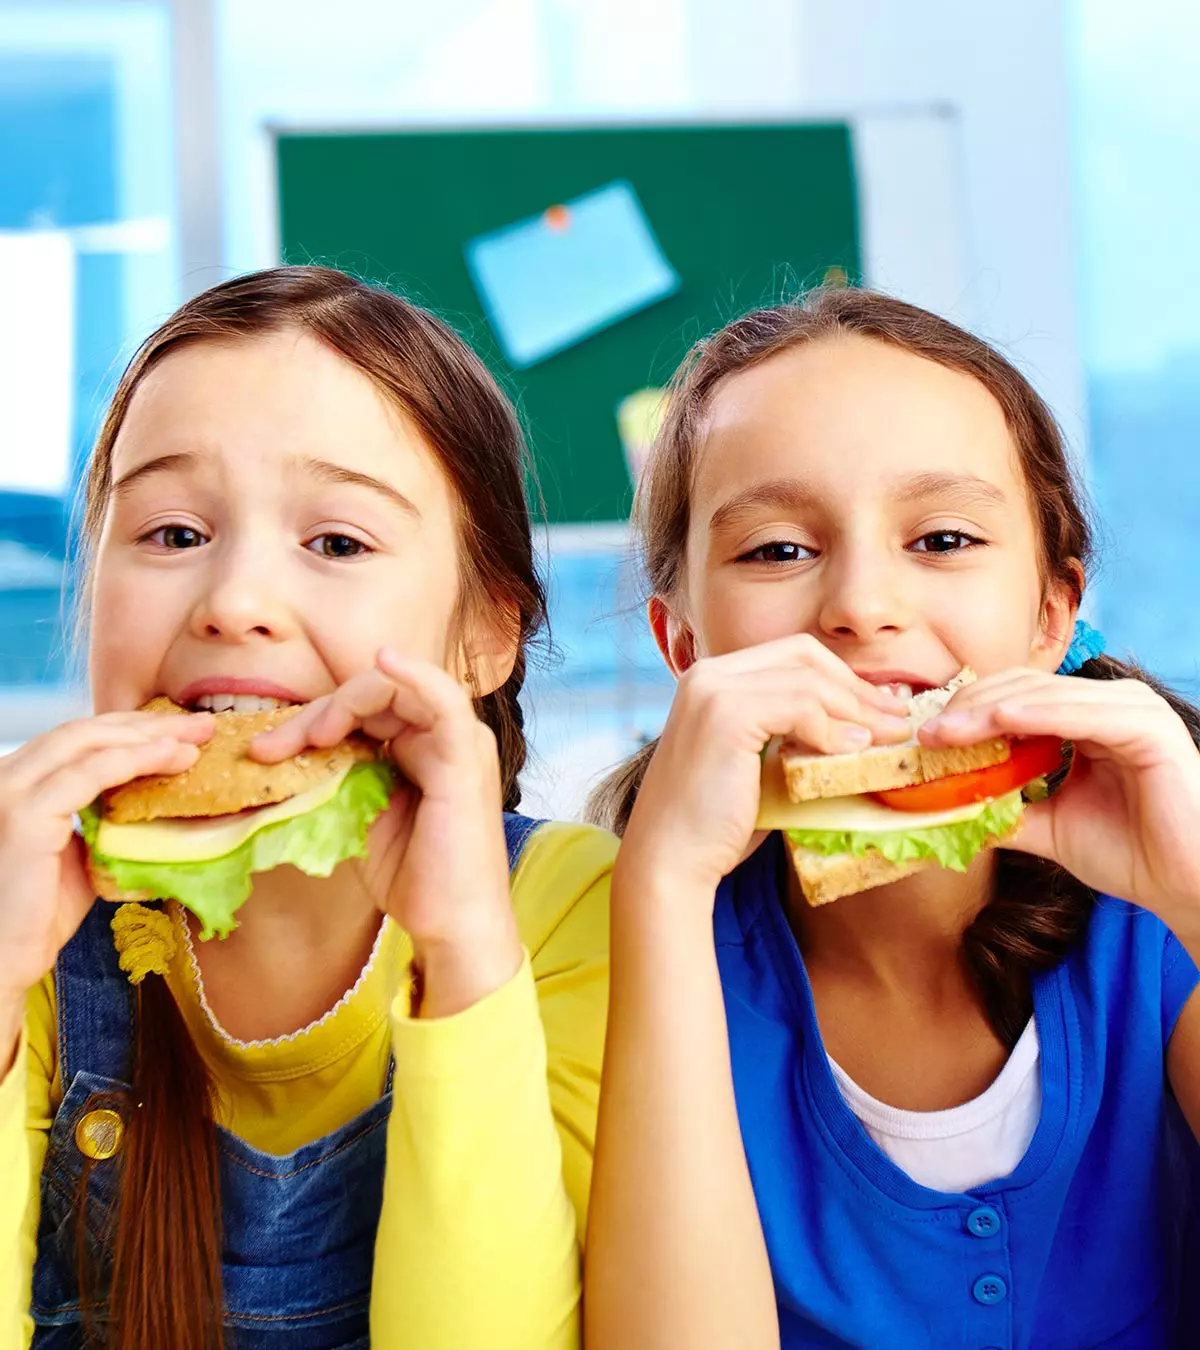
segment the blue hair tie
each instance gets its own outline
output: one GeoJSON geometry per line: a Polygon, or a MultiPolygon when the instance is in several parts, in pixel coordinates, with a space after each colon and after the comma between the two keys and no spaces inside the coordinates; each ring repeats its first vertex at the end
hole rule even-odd
{"type": "Polygon", "coordinates": [[[1102,634],[1080,618],[1076,622],[1071,643],[1057,673],[1061,675],[1075,675],[1087,661],[1097,658],[1105,652],[1105,640],[1102,634]]]}

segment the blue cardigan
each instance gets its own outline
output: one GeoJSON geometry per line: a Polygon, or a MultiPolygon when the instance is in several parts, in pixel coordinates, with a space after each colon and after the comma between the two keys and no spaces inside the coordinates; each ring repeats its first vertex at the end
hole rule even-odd
{"type": "Polygon", "coordinates": [[[842,1099],[825,1056],[804,963],[787,923],[780,894],[784,850],[774,835],[718,891],[714,919],[741,1129],[775,1279],[784,1350],[835,1347],[1039,1350],[1157,1350],[1200,1343],[1200,1152],[1164,1081],[1164,1050],[1177,1018],[1200,976],[1193,962],[1159,919],[1124,902],[1101,896],[1084,934],[1058,967],[1035,979],[1033,993],[1041,1051],[1042,1113],[1028,1152],[1010,1176],[957,1196],[933,1191],[911,1180],[878,1149],[842,1099]]]}

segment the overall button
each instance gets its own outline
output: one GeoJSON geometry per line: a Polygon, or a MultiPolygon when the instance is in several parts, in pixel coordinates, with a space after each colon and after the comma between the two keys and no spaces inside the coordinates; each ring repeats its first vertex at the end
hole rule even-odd
{"type": "Polygon", "coordinates": [[[972,1293],[977,1302],[986,1306],[996,1305],[1004,1301],[1007,1296],[1008,1290],[1007,1284],[1001,1276],[993,1274],[988,1274],[980,1277],[976,1280],[972,1288],[972,1293]]]}
{"type": "Polygon", "coordinates": [[[998,1211],[989,1206],[981,1206],[973,1211],[967,1216],[966,1225],[969,1232],[976,1237],[983,1238],[994,1236],[1000,1231],[1001,1219],[998,1211]]]}
{"type": "Polygon", "coordinates": [[[120,1148],[124,1130],[123,1120],[118,1112],[108,1109],[100,1109],[87,1112],[78,1120],[74,1133],[75,1143],[82,1154],[92,1160],[105,1160],[114,1156],[120,1148]]]}

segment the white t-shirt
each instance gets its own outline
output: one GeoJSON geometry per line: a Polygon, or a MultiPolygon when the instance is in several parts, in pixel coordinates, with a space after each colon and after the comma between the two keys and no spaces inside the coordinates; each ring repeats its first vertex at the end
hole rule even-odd
{"type": "Polygon", "coordinates": [[[979,1097],[946,1111],[912,1112],[885,1105],[864,1091],[830,1058],[832,1073],[847,1104],[882,1151],[913,1180],[930,1189],[955,1194],[1010,1175],[1025,1154],[1040,1118],[1041,1100],[1038,1036],[1032,1016],[998,1077],[979,1097]]]}

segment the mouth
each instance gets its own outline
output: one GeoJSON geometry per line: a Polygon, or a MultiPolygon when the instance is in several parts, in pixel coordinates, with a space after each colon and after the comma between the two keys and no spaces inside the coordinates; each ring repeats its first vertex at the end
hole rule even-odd
{"type": "Polygon", "coordinates": [[[173,698],[180,705],[193,711],[229,712],[244,714],[305,703],[306,699],[298,693],[269,681],[223,677],[210,677],[190,684],[173,698]]]}
{"type": "Polygon", "coordinates": [[[887,670],[888,671],[855,671],[859,678],[875,686],[888,689],[900,698],[906,700],[938,686],[911,673],[887,670]]]}

